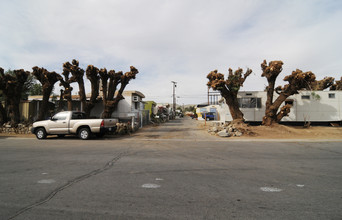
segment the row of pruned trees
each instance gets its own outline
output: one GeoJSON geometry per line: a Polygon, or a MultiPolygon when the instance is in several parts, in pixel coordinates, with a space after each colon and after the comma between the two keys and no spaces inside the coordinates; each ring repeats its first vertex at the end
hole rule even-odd
{"type": "MultiPolygon", "coordinates": [[[[279,123],[283,117],[287,116],[290,111],[291,105],[284,105],[279,109],[283,102],[290,96],[298,93],[299,90],[323,90],[329,88],[332,90],[342,90],[342,79],[337,81],[332,77],[326,77],[321,80],[316,80],[315,76],[311,71],[305,72],[298,69],[292,72],[292,74],[285,77],[284,81],[288,82],[287,85],[275,87],[277,78],[282,71],[283,61],[272,61],[267,64],[265,59],[261,65],[262,72],[261,76],[266,78],[268,82],[268,86],[266,87],[267,97],[265,115],[263,119],[263,125],[271,126],[274,123],[279,123]],[[274,95],[275,91],[278,95],[276,99],[274,99],[274,95]]],[[[234,122],[240,122],[244,121],[244,116],[239,108],[238,97],[237,99],[238,92],[248,76],[253,72],[250,68],[244,73],[240,67],[238,70],[234,71],[230,68],[227,79],[225,79],[224,75],[215,70],[209,73],[207,77],[209,81],[207,85],[213,89],[218,90],[225,99],[228,106],[234,122]]]]}
{"type": "Polygon", "coordinates": [[[123,99],[122,93],[131,80],[135,78],[138,71],[135,67],[131,66],[129,72],[123,73],[122,71],[108,70],[105,68],[100,69],[92,65],[88,65],[85,71],[80,67],[78,61],[74,59],[71,63],[67,62],[63,64],[63,72],[60,74],[53,71],[51,72],[41,67],[36,66],[32,68],[32,72],[22,70],[14,70],[14,74],[5,74],[3,69],[0,67],[0,90],[3,94],[6,103],[5,108],[0,104],[0,121],[6,122],[8,115],[12,124],[19,124],[20,116],[19,111],[20,97],[23,87],[29,76],[32,76],[41,83],[43,99],[39,111],[37,120],[42,120],[46,118],[48,114],[49,99],[55,84],[59,82],[59,84],[63,89],[60,90],[59,110],[64,109],[63,100],[66,100],[68,110],[73,110],[72,101],[72,83],[77,83],[79,88],[78,93],[82,108],[81,110],[85,112],[88,117],[92,109],[98,101],[100,89],[100,79],[102,83],[102,99],[104,110],[101,118],[110,118],[119,101],[123,99]],[[91,96],[87,100],[85,89],[85,77],[90,81],[91,87],[91,96]]]}
{"type": "Polygon", "coordinates": [[[20,101],[22,97],[22,93],[25,88],[25,85],[28,80],[30,73],[22,69],[18,70],[15,70],[5,74],[4,69],[0,68],[0,90],[5,101],[5,108],[0,101],[0,122],[5,122],[10,118],[12,123],[16,122],[18,123],[20,119],[19,107],[20,101]]]}

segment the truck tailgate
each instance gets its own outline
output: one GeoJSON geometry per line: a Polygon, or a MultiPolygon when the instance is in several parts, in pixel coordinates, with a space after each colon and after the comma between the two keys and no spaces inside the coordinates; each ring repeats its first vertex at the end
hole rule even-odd
{"type": "Polygon", "coordinates": [[[116,126],[116,123],[118,123],[118,119],[103,119],[104,121],[104,127],[107,128],[116,126]]]}

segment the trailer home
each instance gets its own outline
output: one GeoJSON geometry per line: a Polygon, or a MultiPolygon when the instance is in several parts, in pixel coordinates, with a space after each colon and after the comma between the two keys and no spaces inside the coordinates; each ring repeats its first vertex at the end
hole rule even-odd
{"type": "MultiPolygon", "coordinates": [[[[307,121],[314,122],[342,122],[342,91],[300,91],[299,93],[289,97],[282,105],[288,104],[292,104],[291,110],[288,116],[282,119],[283,122],[303,122],[307,121]]],[[[250,92],[239,92],[238,96],[239,106],[244,115],[245,120],[251,122],[261,122],[265,114],[265,105],[267,98],[267,93],[263,91],[252,91],[250,92]]],[[[220,121],[231,121],[232,119],[227,105],[223,98],[218,109],[220,117],[220,121]]],[[[274,99],[278,96],[275,92],[274,99]]]]}

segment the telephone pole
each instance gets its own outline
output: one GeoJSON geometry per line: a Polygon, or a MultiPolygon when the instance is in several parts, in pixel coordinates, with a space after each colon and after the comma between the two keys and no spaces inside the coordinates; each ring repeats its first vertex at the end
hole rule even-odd
{"type": "Polygon", "coordinates": [[[176,97],[175,90],[177,82],[173,81],[171,81],[173,84],[173,112],[175,114],[173,114],[175,118],[176,110],[176,97]]]}

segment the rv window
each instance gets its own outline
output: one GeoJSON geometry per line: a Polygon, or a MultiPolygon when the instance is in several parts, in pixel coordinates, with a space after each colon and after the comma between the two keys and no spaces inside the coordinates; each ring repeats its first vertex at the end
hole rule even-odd
{"type": "Polygon", "coordinates": [[[257,98],[257,108],[261,108],[261,98],[257,98]]]}
{"type": "Polygon", "coordinates": [[[301,98],[304,99],[310,99],[310,96],[308,95],[302,95],[301,98]]]}
{"type": "Polygon", "coordinates": [[[329,93],[328,95],[330,96],[328,97],[334,99],[335,97],[335,93],[329,93]]]}
{"type": "Polygon", "coordinates": [[[293,100],[291,99],[287,99],[289,100],[285,100],[285,105],[290,104],[288,105],[293,105],[293,100]]]}
{"type": "Polygon", "coordinates": [[[261,108],[261,98],[238,98],[239,106],[241,108],[261,108]]]}

